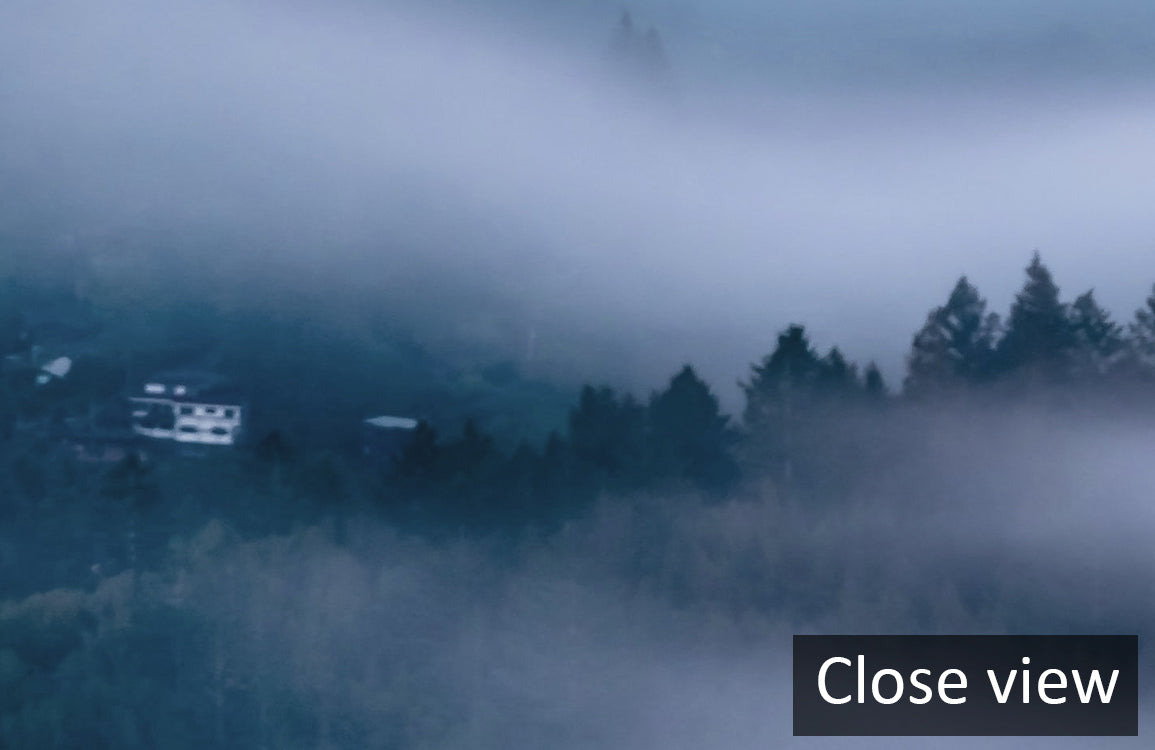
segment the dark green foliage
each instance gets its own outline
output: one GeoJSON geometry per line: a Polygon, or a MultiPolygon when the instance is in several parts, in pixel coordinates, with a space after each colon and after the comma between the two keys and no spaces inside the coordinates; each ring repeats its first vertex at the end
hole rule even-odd
{"type": "Polygon", "coordinates": [[[445,446],[442,458],[442,471],[449,476],[461,476],[467,478],[474,478],[481,474],[495,457],[495,448],[493,438],[480,432],[475,420],[467,418],[461,437],[445,446]]]}
{"type": "Polygon", "coordinates": [[[832,348],[825,357],[819,357],[811,346],[802,326],[792,325],[779,336],[776,349],[753,368],[751,380],[743,386],[746,396],[744,416],[745,440],[742,449],[745,467],[751,477],[766,476],[773,478],[784,496],[802,495],[836,497],[848,490],[855,472],[865,459],[866,444],[859,433],[865,413],[881,404],[885,390],[876,367],[869,389],[859,378],[856,366],[848,362],[837,348],[832,348]]]}
{"type": "Polygon", "coordinates": [[[997,368],[1002,374],[1014,373],[1029,381],[1053,382],[1065,379],[1070,355],[1076,344],[1075,333],[1066,305],[1060,301],[1059,290],[1049,272],[1036,252],[1026,270],[1027,280],[1011,306],[1005,333],[997,345],[997,368]]]}
{"type": "Polygon", "coordinates": [[[813,397],[820,374],[820,360],[811,347],[802,325],[792,325],[779,336],[775,350],[754,367],[750,381],[742,386],[746,396],[746,404],[743,416],[743,423],[750,434],[762,434],[797,421],[799,414],[813,397]]]}
{"type": "Polygon", "coordinates": [[[1153,285],[1151,293],[1145,301],[1145,305],[1137,310],[1133,320],[1128,326],[1128,347],[1129,357],[1138,369],[1147,372],[1155,372],[1155,285],[1153,285]]]}
{"type": "Polygon", "coordinates": [[[386,470],[383,480],[389,491],[385,496],[386,514],[399,523],[427,531],[464,527],[475,531],[516,525],[534,520],[533,511],[537,456],[524,442],[509,459],[498,448],[493,437],[482,430],[474,420],[467,419],[458,438],[442,443],[435,429],[425,422],[420,422],[391,470],[386,470]]]}
{"type": "Polygon", "coordinates": [[[746,396],[743,420],[747,435],[746,460],[755,471],[767,471],[785,484],[791,484],[797,475],[798,459],[805,455],[822,430],[821,422],[827,403],[841,395],[855,376],[836,349],[825,358],[819,358],[811,346],[802,325],[792,325],[779,335],[776,349],[753,368],[751,380],[742,386],[746,396]]]}
{"type": "Polygon", "coordinates": [[[867,366],[864,371],[864,379],[863,386],[868,399],[875,402],[879,402],[886,398],[888,391],[881,372],[876,364],[872,361],[867,366]]]}
{"type": "Polygon", "coordinates": [[[1090,290],[1076,298],[1070,309],[1070,321],[1073,337],[1071,360],[1072,375],[1078,380],[1093,381],[1110,373],[1122,360],[1125,350],[1122,327],[1110,319],[1109,313],[1100,306],[1094,298],[1093,291],[1090,290]]]}
{"type": "Polygon", "coordinates": [[[258,463],[270,467],[284,467],[290,465],[294,459],[294,451],[280,430],[272,430],[257,442],[253,450],[254,457],[258,463]]]}
{"type": "Polygon", "coordinates": [[[443,450],[439,444],[436,430],[427,422],[423,420],[418,422],[413,435],[403,449],[394,467],[398,475],[418,481],[430,481],[438,475],[442,462],[443,450]]]}
{"type": "Polygon", "coordinates": [[[1069,304],[1063,302],[1052,276],[1036,252],[1026,270],[1027,280],[1013,302],[1001,337],[998,317],[986,312],[986,303],[964,277],[959,280],[947,304],[930,312],[926,323],[913,339],[904,391],[905,396],[930,402],[949,393],[960,396],[959,387],[987,386],[994,386],[989,392],[1015,398],[1025,397],[1041,403],[1075,405],[1074,386],[1078,386],[1081,399],[1123,398],[1130,390],[1124,386],[1149,379],[1155,367],[1155,293],[1137,313],[1135,319],[1125,331],[1096,300],[1093,291],[1087,291],[1069,304]]]}
{"type": "Polygon", "coordinates": [[[558,432],[552,432],[547,438],[534,472],[533,485],[535,492],[535,511],[531,517],[543,517],[550,520],[565,518],[583,509],[600,488],[601,482],[596,473],[589,470],[588,466],[576,456],[572,448],[558,432]]]}
{"type": "Polygon", "coordinates": [[[330,452],[326,452],[312,459],[304,466],[299,480],[302,494],[315,507],[331,512],[340,509],[348,502],[352,491],[350,485],[349,470],[340,457],[330,452]]]}
{"type": "Polygon", "coordinates": [[[618,483],[629,483],[635,480],[642,466],[644,457],[645,411],[629,394],[620,399],[610,387],[595,388],[587,385],[582,389],[577,407],[571,411],[569,419],[568,442],[575,457],[603,477],[618,483]]]}
{"type": "MultiPolygon", "coordinates": [[[[176,295],[160,266],[120,284],[79,263],[67,270],[77,278],[54,284],[8,283],[4,299],[5,341],[39,327],[75,359],[71,377],[34,387],[38,364],[16,360],[0,374],[0,433],[10,444],[2,480],[11,508],[51,507],[67,491],[71,502],[97,498],[127,506],[179,508],[153,527],[159,531],[225,506],[240,529],[281,528],[370,506],[431,525],[468,529],[549,524],[581,514],[604,492],[685,487],[723,491],[748,480],[774,479],[786,494],[837,495],[868,457],[889,399],[880,371],[872,364],[861,370],[837,347],[817,353],[799,324],[782,331],[774,350],[751,370],[740,432],[731,428],[709,387],[688,365],[644,404],[607,386],[583,388],[568,415],[548,385],[526,381],[515,358],[483,349],[473,361],[456,368],[433,356],[364,296],[367,312],[270,275],[245,289],[197,264],[176,263],[190,294],[176,295]],[[251,397],[250,442],[231,459],[227,451],[210,455],[202,471],[158,453],[156,464],[79,471],[61,455],[61,437],[96,419],[153,368],[185,366],[191,358],[246,385],[251,397]],[[364,416],[384,412],[427,416],[395,463],[366,457],[359,430],[364,416]],[[220,478],[219,498],[205,499],[213,477],[220,478]]],[[[1048,271],[1036,255],[1000,340],[1000,322],[965,276],[957,282],[944,306],[934,309],[913,341],[904,396],[930,400],[963,384],[972,390],[1002,381],[1095,383],[1155,371],[1155,292],[1124,335],[1089,292],[1065,306],[1048,271]]],[[[642,37],[627,20],[622,39],[642,37]]],[[[106,548],[122,548],[114,531],[106,548]]]]}
{"type": "Polygon", "coordinates": [[[958,280],[950,295],[946,304],[931,311],[924,326],[915,334],[907,361],[908,372],[903,391],[911,396],[930,395],[962,386],[981,383],[992,374],[993,357],[999,326],[997,315],[987,313],[986,302],[964,276],[958,280]]]}
{"type": "Polygon", "coordinates": [[[101,490],[102,495],[133,510],[144,510],[160,501],[160,490],[152,475],[152,471],[136,453],[132,453],[116,464],[106,473],[104,485],[101,490]]]}
{"type": "Polygon", "coordinates": [[[820,362],[818,373],[817,385],[818,391],[827,397],[848,400],[854,399],[861,395],[862,385],[859,378],[857,366],[853,363],[848,362],[837,346],[832,348],[820,362]]]}
{"type": "Polygon", "coordinates": [[[650,476],[656,480],[666,476],[687,480],[701,488],[721,491],[730,487],[737,477],[737,467],[730,453],[737,435],[730,429],[728,417],[721,413],[718,402],[706,383],[696,375],[689,364],[673,377],[665,390],[652,396],[646,412],[650,476]]]}
{"type": "Polygon", "coordinates": [[[541,491],[541,473],[543,466],[542,459],[532,446],[523,441],[517,446],[500,472],[500,505],[501,521],[507,524],[529,519],[537,521],[543,520],[549,512],[555,510],[547,499],[549,495],[541,491]]]}

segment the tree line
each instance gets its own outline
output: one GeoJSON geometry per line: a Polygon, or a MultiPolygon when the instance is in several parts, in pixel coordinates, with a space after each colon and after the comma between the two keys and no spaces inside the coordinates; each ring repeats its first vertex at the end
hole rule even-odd
{"type": "MultiPolygon", "coordinates": [[[[85,577],[93,560],[105,560],[113,570],[164,552],[165,539],[216,517],[253,536],[367,511],[421,533],[484,533],[553,528],[583,513],[600,498],[624,495],[686,493],[712,503],[769,489],[779,500],[826,506],[850,495],[872,474],[901,458],[906,447],[896,439],[898,419],[942,406],[1008,399],[1010,404],[1033,400],[1054,407],[1113,404],[1126,409],[1149,406],[1155,371],[1155,290],[1127,324],[1115,323],[1089,290],[1067,303],[1037,254],[1026,268],[1026,279],[1004,318],[991,312],[979,291],[963,276],[913,336],[901,390],[892,393],[874,362],[860,368],[834,347],[823,353],[814,348],[803,325],[789,325],[778,334],[775,348],[754,364],[741,384],[745,404],[737,419],[724,413],[713,390],[688,363],[644,400],[606,385],[584,385],[563,423],[541,441],[500,439],[479,419],[465,419],[463,428],[443,429],[444,422],[421,422],[403,451],[391,458],[367,459],[346,435],[306,443],[273,424],[246,446],[204,461],[142,461],[132,456],[113,466],[80,465],[46,439],[22,437],[12,420],[28,413],[81,412],[125,379],[100,358],[78,359],[79,374],[96,374],[60,385],[59,390],[18,388],[10,372],[0,378],[0,415],[4,422],[0,515],[29,533],[10,543],[32,554],[54,549],[74,576],[85,577]]],[[[11,310],[2,331],[13,348],[28,345],[11,310]]]]}
{"type": "Polygon", "coordinates": [[[444,504],[458,503],[481,487],[492,487],[486,499],[471,503],[485,515],[533,517],[571,511],[599,493],[684,488],[721,498],[745,481],[771,480],[779,495],[829,499],[852,488],[857,476],[882,460],[880,432],[897,413],[963,401],[1032,400],[1051,406],[1113,402],[1122,408],[1148,405],[1155,376],[1155,289],[1126,325],[1116,323],[1089,290],[1067,303],[1037,252],[1026,267],[1026,279],[1004,318],[988,310],[987,302],[965,276],[957,281],[944,304],[930,311],[923,326],[913,336],[901,390],[891,394],[875,362],[861,368],[835,347],[821,354],[811,343],[803,325],[791,324],[778,335],[775,349],[753,365],[742,386],[745,402],[739,421],[724,414],[708,384],[687,364],[645,402],[606,386],[584,386],[564,430],[554,432],[540,450],[523,444],[510,456],[500,456],[491,441],[471,422],[460,437],[443,440],[425,423],[397,462],[393,484],[437,498],[422,507],[454,515],[444,504]]]}
{"type": "Polygon", "coordinates": [[[907,365],[904,395],[915,398],[939,394],[946,390],[1008,382],[1020,385],[1078,385],[1148,381],[1155,370],[1155,289],[1125,326],[1115,322],[1089,289],[1069,303],[1063,302],[1053,277],[1036,252],[1026,270],[1027,280],[1016,296],[1005,320],[987,309],[987,302],[965,276],[959,279],[945,304],[932,310],[922,328],[915,334],[907,365]]]}

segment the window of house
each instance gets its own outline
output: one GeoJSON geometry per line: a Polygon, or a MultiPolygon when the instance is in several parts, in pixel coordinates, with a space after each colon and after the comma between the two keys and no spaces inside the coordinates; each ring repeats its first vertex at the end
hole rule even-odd
{"type": "Polygon", "coordinates": [[[179,407],[179,413],[182,415],[192,415],[194,412],[193,406],[183,405],[179,407]]]}
{"type": "Polygon", "coordinates": [[[236,410],[232,408],[226,408],[224,411],[224,416],[230,419],[234,418],[236,414],[236,410]]]}
{"type": "Polygon", "coordinates": [[[180,431],[187,434],[196,433],[199,431],[197,427],[193,425],[183,425],[180,427],[180,431]]]}
{"type": "Polygon", "coordinates": [[[211,429],[211,434],[219,436],[224,436],[228,435],[228,429],[221,427],[215,427],[211,429]]]}

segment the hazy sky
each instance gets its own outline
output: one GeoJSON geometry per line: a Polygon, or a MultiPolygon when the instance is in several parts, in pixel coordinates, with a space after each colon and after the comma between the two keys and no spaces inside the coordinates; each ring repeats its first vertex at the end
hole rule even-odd
{"type": "Polygon", "coordinates": [[[515,296],[547,337],[575,318],[630,342],[637,362],[617,363],[625,377],[652,384],[689,359],[725,392],[789,321],[806,322],[821,349],[836,343],[855,359],[877,358],[895,386],[910,336],[963,272],[1004,311],[1034,250],[1040,250],[1069,299],[1091,286],[1118,317],[1129,318],[1155,281],[1150,208],[1155,200],[1155,110],[1149,78],[1155,57],[1149,4],[1048,2],[639,2],[630,6],[642,27],[656,25],[663,35],[678,93],[669,101],[609,83],[603,54],[624,5],[593,0],[558,3],[358,3],[14,0],[0,8],[0,161],[12,199],[0,215],[7,222],[44,203],[74,213],[80,225],[110,226],[190,222],[241,228],[307,263],[369,264],[385,277],[394,267],[427,266],[515,296]]]}

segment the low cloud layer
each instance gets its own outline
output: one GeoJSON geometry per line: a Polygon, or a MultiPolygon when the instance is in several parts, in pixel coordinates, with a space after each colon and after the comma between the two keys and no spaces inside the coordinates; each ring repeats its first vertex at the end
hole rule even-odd
{"type": "MultiPolygon", "coordinates": [[[[445,748],[526,746],[642,748],[757,747],[842,748],[923,747],[926,738],[790,738],[790,638],[793,633],[1140,633],[1141,645],[1152,623],[1149,543],[1155,519],[1145,510],[1147,468],[1128,447],[1138,444],[1136,428],[1051,417],[1026,409],[1013,413],[936,413],[938,429],[922,448],[872,475],[885,478],[846,506],[798,507],[766,490],[710,506],[682,497],[609,497],[591,517],[571,524],[554,538],[520,545],[513,561],[494,564],[482,545],[458,542],[431,547],[370,526],[359,526],[344,549],[335,549],[319,531],[244,545],[224,544],[208,530],[190,544],[187,605],[227,624],[238,654],[276,653],[280,660],[257,668],[292,671],[292,683],[320,707],[349,712],[385,733],[395,724],[445,748]]],[[[1138,748],[1150,716],[1150,691],[1142,691],[1140,738],[942,738],[935,743],[948,748],[1138,748]]],[[[1150,672],[1150,653],[1141,649],[1142,670],[1150,672]]]]}
{"type": "MultiPolygon", "coordinates": [[[[1031,251],[1039,248],[1068,295],[1090,287],[1122,319],[1140,304],[1155,274],[1149,262],[1152,148],[1155,117],[1143,88],[1107,70],[1092,87],[1044,75],[1023,86],[963,85],[946,75],[938,89],[901,85],[775,86],[775,63],[734,60],[713,86],[689,29],[715,30],[724,50],[742,48],[736,25],[766,26],[765,11],[734,3],[720,8],[639,9],[642,18],[669,21],[671,63],[681,94],[667,101],[613,82],[603,59],[615,13],[578,13],[581,44],[559,44],[485,12],[419,12],[405,5],[320,7],[302,3],[168,3],[164,8],[124,0],[99,6],[67,2],[10,4],[3,13],[0,139],[9,226],[43,215],[75,228],[211,226],[233,232],[260,258],[309,266],[347,265],[351,278],[388,277],[403,268],[432,268],[514,299],[549,331],[579,322],[643,344],[623,374],[648,383],[690,358],[713,380],[730,384],[790,320],[808,323],[819,346],[840,345],[855,359],[878,358],[894,382],[911,333],[959,275],[967,272],[998,310],[1008,303],[1031,251]]],[[[795,8],[774,21],[782,27],[831,26],[795,8]]],[[[923,13],[911,15],[912,34],[934,26],[923,13]]],[[[868,35],[890,16],[879,10],[868,35]]]]}

